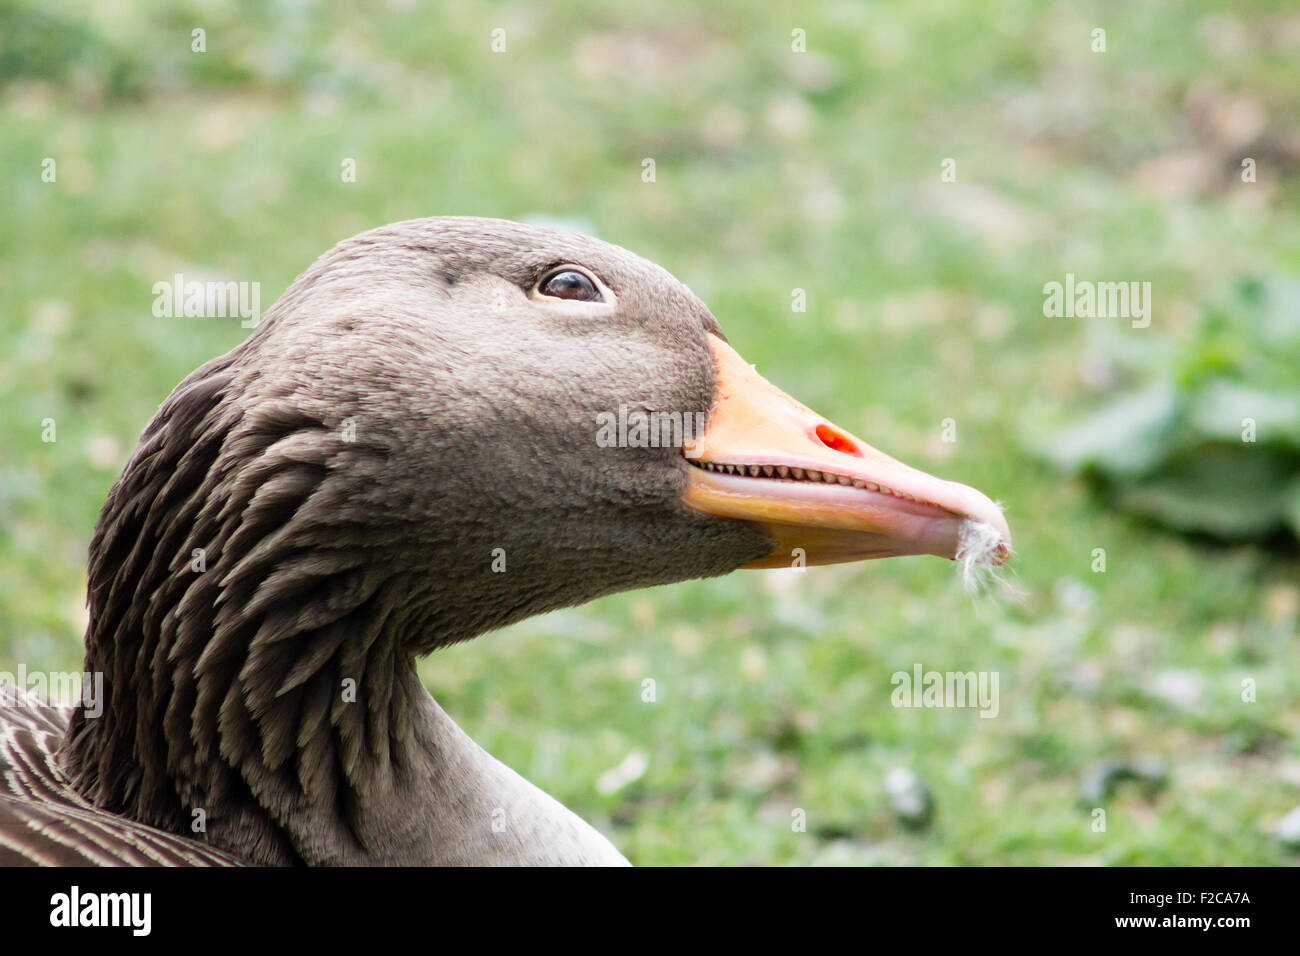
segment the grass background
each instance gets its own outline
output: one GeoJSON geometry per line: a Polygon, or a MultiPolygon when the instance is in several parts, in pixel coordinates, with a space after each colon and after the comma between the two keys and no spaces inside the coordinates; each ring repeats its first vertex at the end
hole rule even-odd
{"type": "Polygon", "coordinates": [[[709,303],[738,349],[778,385],[891,454],[1003,500],[1016,538],[1022,605],[967,599],[944,561],[912,559],[791,572],[751,572],[608,599],[525,623],[425,660],[422,673],[443,705],[488,750],[604,829],[635,863],[1294,864],[1271,828],[1300,801],[1300,677],[1295,670],[1300,568],[1295,553],[1182,539],[1116,514],[1022,450],[1032,430],[1090,402],[1096,325],[1116,320],[1044,319],[1042,284],[1080,277],[1153,282],[1154,322],[1125,334],[1180,337],[1212,299],[1243,275],[1300,273],[1300,14],[1281,1],[1042,4],[1035,1],[783,4],[378,4],[364,13],[307,2],[53,3],[0,3],[0,506],[0,669],[80,669],[85,549],[103,498],[154,408],[190,369],[245,337],[237,320],[155,319],[150,287],[174,274],[261,282],[263,308],[334,241],[387,221],[437,214],[566,218],[666,266],[709,303]],[[891,673],[926,669],[999,672],[1001,714],[890,707],[891,673]],[[913,771],[934,797],[930,825],[909,828],[891,806],[883,780],[897,766],[913,771]],[[1106,761],[1156,761],[1156,779],[1084,799],[1080,788],[1106,761]],[[604,773],[645,768],[612,792],[604,773]],[[1240,181],[1241,157],[1257,159],[1258,182],[1240,181]],[[43,158],[57,159],[57,183],[40,181],[43,158]],[[193,28],[206,29],[206,54],[190,52],[193,28]],[[807,290],[807,312],[791,312],[792,289],[807,290]],[[57,443],[40,441],[44,418],[57,421],[57,443]],[[357,183],[341,182],[343,159],[356,159],[357,183]],[[793,29],[806,30],[807,53],[791,52],[793,29]],[[1241,680],[1257,681],[1257,701],[1241,701],[1241,680]],[[657,702],[641,702],[643,679],[656,680],[657,702]],[[494,28],[505,29],[506,53],[489,50],[494,28]],[[1106,549],[1107,572],[1093,573],[1093,548],[1106,549]],[[947,157],[956,160],[957,182],[939,181],[947,157]],[[1106,832],[1093,832],[1093,808],[1107,809],[1106,832]],[[940,439],[945,418],[956,420],[958,441],[940,439]],[[656,160],[656,182],[641,181],[645,157],[656,160]],[[1106,52],[1090,49],[1096,27],[1106,29],[1106,52]],[[791,830],[794,809],[806,811],[807,832],[791,830]]]}

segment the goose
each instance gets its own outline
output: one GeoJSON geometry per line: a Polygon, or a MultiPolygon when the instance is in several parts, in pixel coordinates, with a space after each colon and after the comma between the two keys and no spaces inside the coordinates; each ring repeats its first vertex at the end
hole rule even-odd
{"type": "Polygon", "coordinates": [[[159,407],[106,499],[89,548],[84,672],[102,676],[102,699],[61,708],[19,692],[0,702],[0,863],[59,865],[624,865],[627,861],[604,835],[481,748],[445,713],[416,675],[416,659],[527,617],[617,592],[754,568],[817,565],[922,553],[998,565],[1010,554],[1010,533],[1000,507],[980,492],[904,465],[805,407],[757,373],[728,342],[708,307],[663,268],[605,241],[542,225],[461,216],[397,222],[342,241],[297,278],[242,344],[191,372],[159,407]]]}

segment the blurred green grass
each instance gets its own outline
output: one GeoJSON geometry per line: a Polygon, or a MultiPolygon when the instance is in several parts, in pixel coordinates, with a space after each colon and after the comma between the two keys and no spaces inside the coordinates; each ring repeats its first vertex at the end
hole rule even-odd
{"type": "Polygon", "coordinates": [[[301,3],[0,4],[0,168],[8,227],[0,231],[0,669],[78,669],[86,547],[99,506],[143,425],[177,380],[246,335],[237,320],[163,320],[150,314],[152,284],[177,272],[260,281],[264,307],[335,240],[386,221],[436,214],[568,217],[670,269],[707,301],[742,354],[800,399],[908,463],[975,485],[1007,504],[1025,603],[970,602],[943,561],[916,559],[789,573],[753,572],[603,600],[441,652],[421,665],[434,695],[483,746],[608,832],[635,863],[752,862],[1234,864],[1295,862],[1268,829],[1300,800],[1300,685],[1294,645],[1300,606],[1296,556],[1178,539],[1112,513],[1020,450],[1024,430],[1085,400],[1090,321],[1043,318],[1042,284],[1074,274],[1154,283],[1153,335],[1180,336],[1207,302],[1244,274],[1300,272],[1300,149],[1296,148],[1300,17],[1285,4],[1250,1],[1225,9],[1210,2],[1056,5],[1029,2],[625,7],[388,3],[364,14],[301,3]],[[999,671],[1002,713],[891,708],[889,675],[919,662],[930,670],[999,671]],[[1090,766],[1128,755],[1163,758],[1169,781],[1155,793],[1123,785],[1107,800],[1107,832],[1095,833],[1078,789],[1090,766]],[[893,766],[911,767],[935,794],[935,822],[911,832],[891,812],[883,777],[893,766]],[[645,756],[645,774],[609,795],[595,781],[630,757],[645,756]],[[1257,153],[1259,182],[1239,182],[1239,156],[1257,153]],[[42,158],[57,158],[58,183],[40,181],[42,158]],[[190,53],[192,28],[206,29],[207,54],[190,53]],[[939,182],[943,158],[957,159],[957,183],[939,182]],[[1090,30],[1107,29],[1107,53],[1090,51],[1090,30]],[[791,53],[793,28],[806,30],[809,53],[791,53]],[[357,159],[358,182],[339,181],[345,157],[357,159]],[[807,290],[808,312],[791,312],[792,288],[807,290]],[[495,27],[506,29],[507,53],[488,50],[495,27]],[[1092,573],[1093,548],[1107,549],[1107,573],[1092,573]],[[656,159],[656,183],[641,182],[642,158],[656,159]],[[44,418],[56,419],[58,442],[41,443],[44,418]],[[1258,701],[1240,702],[1245,678],[1258,681],[1258,701]],[[807,812],[807,833],[792,832],[792,809],[807,812]],[[957,421],[957,442],[940,440],[945,418],[957,421]],[[644,679],[656,681],[657,702],[641,702],[644,679]]]}

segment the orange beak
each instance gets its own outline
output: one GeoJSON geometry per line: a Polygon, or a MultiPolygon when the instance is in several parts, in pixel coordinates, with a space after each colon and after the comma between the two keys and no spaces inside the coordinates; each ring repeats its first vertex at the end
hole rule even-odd
{"type": "Polygon", "coordinates": [[[972,523],[990,526],[997,534],[994,560],[1001,564],[1010,554],[1010,531],[999,507],[981,492],[965,485],[939,479],[894,460],[813,412],[762,377],[719,337],[708,336],[717,367],[717,401],[704,434],[683,449],[689,472],[685,505],[708,514],[753,522],[778,542],[772,553],[745,566],[755,568],[789,567],[799,559],[808,566],[912,554],[930,554],[957,559],[972,523]]]}

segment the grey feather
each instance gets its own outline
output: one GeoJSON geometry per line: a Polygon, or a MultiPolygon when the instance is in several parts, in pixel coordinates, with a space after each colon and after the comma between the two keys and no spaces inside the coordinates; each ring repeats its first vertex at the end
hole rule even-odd
{"type": "Polygon", "coordinates": [[[107,701],[98,719],[77,707],[69,717],[32,703],[0,711],[0,859],[48,863],[456,864],[625,862],[605,837],[476,746],[437,705],[415,676],[415,658],[538,613],[618,591],[727,572],[767,552],[772,544],[751,526],[687,511],[679,501],[686,477],[676,449],[599,447],[595,413],[631,409],[708,413],[714,401],[714,373],[705,334],[721,334],[706,306],[661,268],[610,244],[545,227],[494,220],[443,218],[399,223],[346,239],[295,281],[245,343],[191,373],[163,403],[106,500],[90,548],[85,670],[104,674],[107,701]],[[618,306],[591,316],[542,307],[527,294],[545,269],[567,263],[583,265],[615,292],[618,306]],[[508,573],[491,571],[493,549],[505,549],[508,573]],[[207,824],[201,835],[191,829],[197,809],[207,824]]]}

